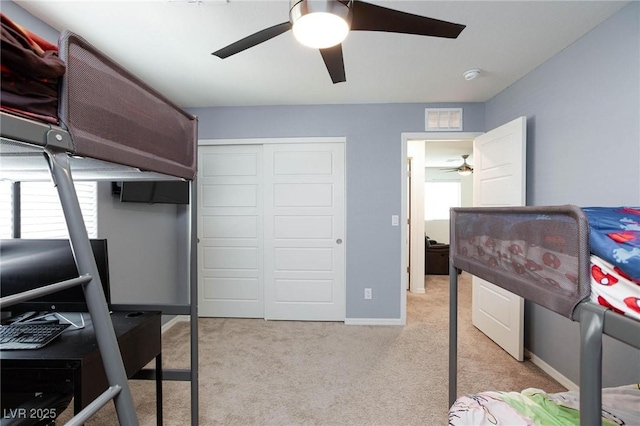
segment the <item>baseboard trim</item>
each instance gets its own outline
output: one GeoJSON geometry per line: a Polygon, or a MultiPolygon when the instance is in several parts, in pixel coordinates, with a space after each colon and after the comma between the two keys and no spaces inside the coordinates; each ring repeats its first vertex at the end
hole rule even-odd
{"type": "Polygon", "coordinates": [[[580,387],[566,377],[544,361],[531,352],[526,349],[525,353],[527,357],[531,360],[531,362],[537,366],[554,379],[569,390],[572,391],[578,391],[580,387]]]}
{"type": "Polygon", "coordinates": [[[188,321],[189,321],[189,316],[185,315],[179,315],[175,316],[161,327],[161,333],[163,334],[179,322],[188,321]]]}
{"type": "MultiPolygon", "coordinates": [[[[345,320],[345,324],[349,325],[406,325],[399,319],[371,318],[350,318],[345,320]]],[[[170,320],[162,326],[161,331],[163,334],[175,325],[180,322],[184,322],[189,321],[189,316],[183,315],[177,315],[170,320]]]]}
{"type": "Polygon", "coordinates": [[[395,325],[393,326],[400,325],[405,325],[401,319],[372,318],[349,318],[345,320],[345,324],[348,325],[395,325]]]}

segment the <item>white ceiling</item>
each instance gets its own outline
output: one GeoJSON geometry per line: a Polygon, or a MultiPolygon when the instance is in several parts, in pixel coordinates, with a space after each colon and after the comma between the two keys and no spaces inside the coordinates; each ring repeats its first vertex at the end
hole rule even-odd
{"type": "Polygon", "coordinates": [[[434,140],[432,141],[425,141],[425,167],[442,168],[456,168],[463,164],[462,155],[469,155],[466,162],[470,165],[473,165],[473,140],[448,140],[442,141],[434,140]]]}
{"type": "Polygon", "coordinates": [[[58,30],[69,29],[79,34],[182,107],[217,106],[380,103],[485,102],[573,42],[629,2],[607,1],[370,1],[383,6],[466,25],[465,29],[456,40],[397,34],[356,31],[350,34],[343,45],[347,82],[333,85],[318,51],[300,46],[290,32],[224,60],[210,55],[216,50],[257,31],[288,20],[288,1],[203,0],[143,1],[81,1],[30,0],[15,2],[58,30]],[[483,72],[475,81],[465,81],[461,74],[471,68],[480,68],[483,72]]]}

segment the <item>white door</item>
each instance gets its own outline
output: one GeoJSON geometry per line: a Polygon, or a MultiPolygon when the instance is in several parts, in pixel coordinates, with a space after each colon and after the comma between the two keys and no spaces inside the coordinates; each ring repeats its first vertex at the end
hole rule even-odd
{"type": "Polygon", "coordinates": [[[412,231],[411,226],[412,225],[411,221],[412,215],[411,216],[412,198],[412,185],[411,187],[412,178],[411,174],[412,170],[412,163],[413,159],[411,157],[407,159],[407,218],[406,243],[405,243],[407,255],[407,268],[406,273],[407,279],[406,290],[411,290],[411,246],[412,242],[411,235],[412,231]]]}
{"type": "MultiPolygon", "coordinates": [[[[473,182],[474,206],[484,207],[509,206],[523,206],[526,202],[526,117],[521,117],[474,139],[474,175],[473,182]]],[[[524,299],[486,281],[473,276],[472,320],[474,325],[519,361],[523,361],[524,333],[524,299]]]]}
{"type": "Polygon", "coordinates": [[[199,314],[203,316],[264,318],[263,279],[262,254],[263,250],[262,201],[262,145],[238,145],[234,146],[203,146],[199,148],[198,204],[199,256],[199,314]]]}
{"type": "Polygon", "coordinates": [[[311,143],[307,144],[264,144],[264,208],[265,244],[264,248],[265,282],[265,319],[343,321],[345,317],[345,261],[344,160],[344,143],[311,143]]]}

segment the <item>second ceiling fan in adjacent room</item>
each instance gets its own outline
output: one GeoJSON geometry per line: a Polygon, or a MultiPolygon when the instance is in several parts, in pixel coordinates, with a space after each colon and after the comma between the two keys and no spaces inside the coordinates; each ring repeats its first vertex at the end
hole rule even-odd
{"type": "Polygon", "coordinates": [[[461,156],[463,159],[463,163],[459,166],[454,168],[442,169],[440,170],[444,170],[450,172],[459,172],[457,173],[463,176],[467,176],[473,173],[473,167],[467,163],[467,158],[470,156],[467,154],[465,154],[461,156]]]}

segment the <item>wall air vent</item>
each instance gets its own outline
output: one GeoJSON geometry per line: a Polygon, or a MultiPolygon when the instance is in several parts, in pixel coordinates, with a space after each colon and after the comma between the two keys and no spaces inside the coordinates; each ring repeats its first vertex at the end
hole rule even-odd
{"type": "Polygon", "coordinates": [[[462,120],[462,108],[425,108],[425,131],[463,131],[462,120]]]}

